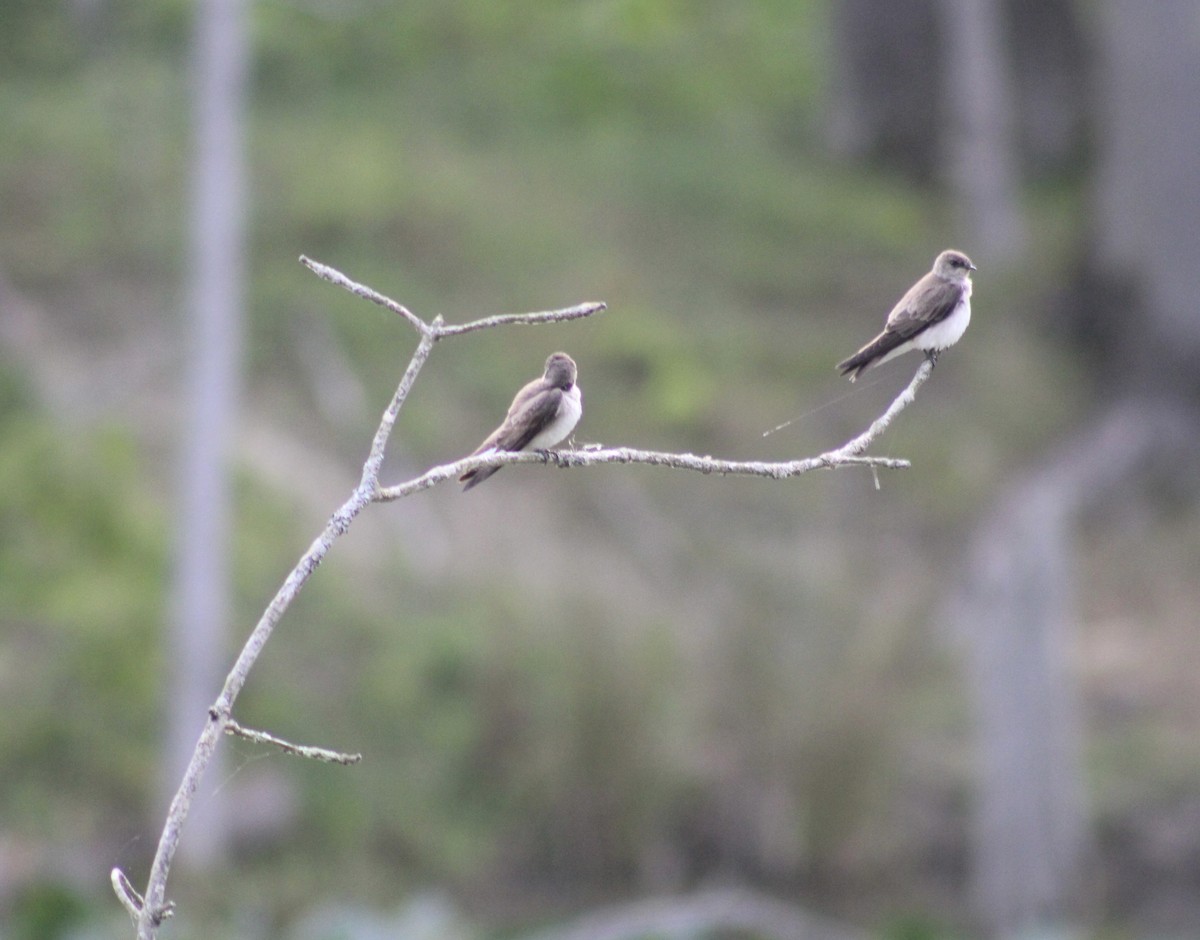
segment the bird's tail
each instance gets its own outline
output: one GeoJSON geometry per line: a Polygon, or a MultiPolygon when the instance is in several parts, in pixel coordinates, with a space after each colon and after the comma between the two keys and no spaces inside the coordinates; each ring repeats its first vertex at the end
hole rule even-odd
{"type": "Polygon", "coordinates": [[[842,375],[849,375],[850,381],[854,381],[868,368],[884,357],[889,352],[904,340],[892,333],[884,331],[852,356],[841,362],[836,367],[842,375]]]}
{"type": "Polygon", "coordinates": [[[462,490],[464,492],[481,483],[501,469],[498,465],[495,467],[483,467],[472,470],[465,473],[458,479],[464,484],[462,490]]]}

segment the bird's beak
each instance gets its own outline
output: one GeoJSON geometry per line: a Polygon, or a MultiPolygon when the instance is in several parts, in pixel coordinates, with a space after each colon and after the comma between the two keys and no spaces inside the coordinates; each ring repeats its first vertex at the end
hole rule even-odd
{"type": "Polygon", "coordinates": [[[972,263],[968,263],[968,269],[971,271],[978,271],[977,266],[976,266],[972,263]]]}

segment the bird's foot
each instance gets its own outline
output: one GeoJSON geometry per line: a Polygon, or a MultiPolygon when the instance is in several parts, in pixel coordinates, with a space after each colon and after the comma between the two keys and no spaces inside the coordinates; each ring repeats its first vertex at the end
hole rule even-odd
{"type": "Polygon", "coordinates": [[[934,349],[926,351],[926,357],[932,366],[936,366],[937,361],[940,354],[941,350],[934,349]]]}

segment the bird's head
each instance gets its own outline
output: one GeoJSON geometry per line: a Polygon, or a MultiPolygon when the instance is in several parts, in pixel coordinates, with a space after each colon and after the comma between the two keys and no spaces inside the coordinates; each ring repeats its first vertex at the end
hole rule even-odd
{"type": "Polygon", "coordinates": [[[948,279],[962,279],[968,277],[970,272],[978,269],[965,254],[957,250],[949,249],[940,253],[934,263],[933,271],[937,276],[948,279]]]}
{"type": "Polygon", "coordinates": [[[549,356],[545,364],[544,378],[547,383],[554,387],[564,389],[570,389],[577,379],[577,366],[573,359],[564,352],[555,352],[549,356]]]}

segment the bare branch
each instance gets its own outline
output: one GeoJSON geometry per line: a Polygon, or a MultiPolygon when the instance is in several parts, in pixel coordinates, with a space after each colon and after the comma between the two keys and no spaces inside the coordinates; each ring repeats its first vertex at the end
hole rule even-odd
{"type": "Polygon", "coordinates": [[[289,754],[328,763],[335,763],[343,765],[352,765],[362,761],[362,753],[348,754],[313,746],[299,745],[287,741],[265,732],[243,727],[230,717],[225,723],[225,734],[233,736],[237,736],[256,743],[271,745],[289,754]]]}
{"type": "Polygon", "coordinates": [[[300,261],[321,278],[402,316],[422,337],[374,435],[358,485],[297,562],[261,616],[239,654],[209,715],[169,810],[151,868],[144,899],[118,868],[110,873],[114,892],[136,923],[138,940],[154,940],[162,921],[173,914],[173,906],[165,897],[167,877],[192,799],[222,734],[235,734],[304,757],[345,764],[357,762],[361,756],[296,745],[263,732],[243,728],[231,718],[232,707],[276,625],[336,541],[368,504],[402,498],[480,467],[539,462],[565,468],[611,464],[643,464],[712,474],[757,476],[783,480],[815,470],[854,466],[894,469],[910,467],[908,460],[860,455],[914,397],[917,388],[928,378],[933,363],[925,361],[907,387],[865,432],[839,448],[814,457],[782,462],[724,460],[706,456],[617,448],[557,452],[493,453],[465,458],[434,468],[407,483],[385,488],[379,485],[379,474],[394,423],[420,371],[438,340],[503,325],[561,322],[586,317],[605,309],[604,303],[586,303],[559,310],[489,317],[459,325],[445,326],[440,316],[427,323],[394,301],[326,266],[303,256],[300,261]]]}
{"type": "Polygon", "coordinates": [[[916,391],[929,377],[935,365],[931,359],[926,358],[919,366],[908,386],[897,396],[882,415],[878,418],[861,434],[835,450],[822,455],[823,458],[837,459],[860,454],[887,428],[895,417],[914,400],[916,391]]]}
{"type": "MultiPolygon", "coordinates": [[[[378,476],[396,418],[443,327],[440,316],[427,324],[395,301],[349,279],[333,269],[302,256],[302,262],[322,278],[401,315],[418,330],[422,338],[376,430],[358,487],[331,517],[325,528],[293,568],[260,618],[241,651],[210,713],[169,809],[152,864],[144,901],[135,914],[139,940],[150,940],[157,935],[157,927],[174,909],[164,896],[170,868],[192,800],[203,775],[211,761],[221,734],[230,728],[233,705],[274,628],[338,537],[344,534],[364,507],[376,500],[379,489],[378,476]]],[[[603,305],[582,305],[562,311],[498,317],[499,322],[539,323],[578,318],[603,309],[603,305]]],[[[132,896],[124,892],[116,875],[112,876],[115,893],[133,917],[132,896]]],[[[466,323],[466,331],[484,327],[466,323]]]]}
{"type": "Polygon", "coordinates": [[[817,457],[778,462],[728,460],[685,453],[670,453],[620,447],[594,450],[495,452],[465,458],[433,468],[410,481],[379,489],[376,501],[390,502],[458,477],[472,469],[520,464],[552,464],[560,468],[585,467],[607,464],[639,464],[694,471],[705,474],[756,476],[779,480],[785,479],[820,469],[832,469],[845,466],[863,466],[903,469],[910,467],[909,461],[898,458],[869,457],[831,453],[817,457]]]}
{"type": "Polygon", "coordinates": [[[140,919],[144,906],[144,899],[133,887],[126,876],[120,868],[114,867],[109,875],[114,890],[118,898],[130,915],[136,925],[140,919]]]}
{"type": "Polygon", "coordinates": [[[170,867],[191,802],[203,774],[211,761],[219,736],[230,719],[230,711],[253,666],[279,620],[317,567],[336,539],[346,532],[353,520],[370,501],[377,486],[377,479],[364,472],[364,479],[343,506],[331,517],[324,530],[300,559],[264,612],[240,653],[209,716],[180,785],[172,801],[152,866],[146,894],[147,913],[165,909],[165,887],[170,867]]]}
{"type": "Polygon", "coordinates": [[[441,321],[440,315],[434,319],[431,330],[423,333],[417,348],[388,406],[385,410],[373,439],[360,482],[360,490],[367,490],[373,494],[378,488],[378,477],[386,451],[386,446],[399,412],[421,369],[431,353],[441,321]]]}
{"type": "Polygon", "coordinates": [[[553,322],[559,322],[582,318],[606,310],[608,306],[602,302],[589,302],[558,310],[533,313],[497,315],[457,325],[441,326],[436,330],[438,339],[454,336],[489,328],[508,325],[535,325],[553,322]]]}
{"type": "Polygon", "coordinates": [[[356,295],[372,302],[401,316],[423,335],[430,331],[430,326],[402,305],[370,288],[351,280],[339,271],[301,254],[299,261],[319,277],[356,295]]]}
{"type": "Polygon", "coordinates": [[[433,333],[435,340],[495,327],[509,325],[531,325],[572,320],[588,316],[606,309],[604,302],[589,302],[558,310],[528,313],[495,315],[463,324],[445,325],[439,323],[426,323],[401,304],[360,283],[355,282],[336,269],[301,255],[299,261],[324,280],[400,315],[422,334],[433,333]]]}

